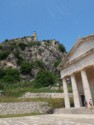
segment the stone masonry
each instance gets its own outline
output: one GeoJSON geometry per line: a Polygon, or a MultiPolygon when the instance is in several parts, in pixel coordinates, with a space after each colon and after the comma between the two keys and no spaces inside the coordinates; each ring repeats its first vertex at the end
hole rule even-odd
{"type": "Polygon", "coordinates": [[[0,115],[13,114],[19,114],[34,113],[45,113],[49,111],[51,109],[46,102],[18,102],[14,103],[0,103],[0,115]]]}
{"type": "MultiPolygon", "coordinates": [[[[63,98],[63,96],[64,98],[63,93],[34,93],[26,92],[28,93],[24,93],[26,94],[21,97],[22,98],[63,98]]],[[[71,94],[70,95],[71,97],[71,94]]]]}

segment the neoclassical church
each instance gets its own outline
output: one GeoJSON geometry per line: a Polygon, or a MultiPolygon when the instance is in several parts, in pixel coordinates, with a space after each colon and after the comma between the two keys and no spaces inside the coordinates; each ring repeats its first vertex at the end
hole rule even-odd
{"type": "Polygon", "coordinates": [[[59,66],[61,74],[61,78],[63,83],[64,96],[65,104],[65,108],[70,108],[70,100],[67,85],[67,79],[70,78],[71,80],[73,95],[74,102],[74,106],[75,108],[79,108],[84,106],[84,101],[85,99],[89,107],[90,107],[89,104],[90,100],[93,106],[94,102],[94,35],[90,35],[90,36],[85,37],[78,40],[69,53],[65,59],[59,66]]]}

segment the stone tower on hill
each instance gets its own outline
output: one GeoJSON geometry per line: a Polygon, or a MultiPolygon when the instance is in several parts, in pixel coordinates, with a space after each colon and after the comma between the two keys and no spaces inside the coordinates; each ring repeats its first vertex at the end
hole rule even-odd
{"type": "Polygon", "coordinates": [[[32,36],[32,40],[36,42],[37,41],[38,41],[37,37],[37,33],[34,31],[32,36]]]}

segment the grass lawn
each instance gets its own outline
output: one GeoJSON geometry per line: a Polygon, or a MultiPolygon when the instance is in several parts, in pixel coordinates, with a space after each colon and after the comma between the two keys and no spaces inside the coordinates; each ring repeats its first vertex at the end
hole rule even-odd
{"type": "Polygon", "coordinates": [[[62,98],[23,98],[9,97],[1,97],[0,99],[0,103],[14,102],[47,102],[49,105],[50,106],[54,108],[59,108],[64,107],[64,99],[62,98]]]}
{"type": "Polygon", "coordinates": [[[27,113],[25,114],[10,114],[4,115],[0,115],[0,118],[5,118],[18,117],[31,116],[40,115],[42,115],[42,113],[27,113]]]}
{"type": "Polygon", "coordinates": [[[4,95],[7,96],[11,96],[11,95],[15,97],[19,97],[26,93],[26,92],[37,93],[61,93],[64,91],[62,90],[51,90],[47,88],[35,88],[29,87],[25,87],[21,88],[23,87],[19,88],[21,87],[15,88],[11,87],[11,88],[4,89],[4,95]]]}

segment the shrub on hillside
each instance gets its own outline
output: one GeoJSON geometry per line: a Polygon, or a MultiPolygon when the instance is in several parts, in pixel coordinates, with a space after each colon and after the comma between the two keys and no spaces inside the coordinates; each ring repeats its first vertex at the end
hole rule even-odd
{"type": "Polygon", "coordinates": [[[6,68],[4,69],[0,68],[0,89],[2,89],[8,85],[11,85],[12,84],[20,81],[20,74],[18,70],[16,69],[10,68],[6,68]]]}
{"type": "Polygon", "coordinates": [[[5,40],[4,42],[8,42],[10,40],[6,39],[5,40]]]}
{"type": "Polygon", "coordinates": [[[18,81],[20,81],[20,74],[18,70],[16,69],[10,68],[6,68],[5,70],[4,68],[4,72],[3,81],[5,82],[12,83],[13,82],[14,83],[18,81]]]}
{"type": "Polygon", "coordinates": [[[37,43],[33,41],[29,43],[28,42],[28,47],[33,47],[37,45],[37,43]]]}
{"type": "Polygon", "coordinates": [[[0,49],[3,49],[3,47],[4,46],[0,45],[0,49]]]}
{"type": "Polygon", "coordinates": [[[24,43],[19,43],[19,46],[21,50],[26,50],[24,49],[28,46],[24,43]]]}
{"type": "Polygon", "coordinates": [[[0,68],[0,79],[2,79],[4,77],[5,73],[4,69],[2,68],[0,68]]]}
{"type": "Polygon", "coordinates": [[[40,70],[37,75],[34,82],[34,87],[38,87],[36,88],[41,87],[49,87],[47,86],[52,85],[56,83],[57,79],[56,75],[53,73],[49,71],[45,70],[40,70]]]}
{"type": "Polygon", "coordinates": [[[56,67],[60,64],[61,60],[62,59],[57,59],[54,64],[54,67],[56,67]]]}
{"type": "Polygon", "coordinates": [[[30,74],[32,69],[33,65],[27,61],[23,61],[21,65],[20,70],[22,74],[30,74]]]}
{"type": "Polygon", "coordinates": [[[41,42],[37,42],[37,45],[40,46],[41,44],[41,42]]]}
{"type": "Polygon", "coordinates": [[[9,53],[8,51],[1,51],[0,54],[0,60],[6,59],[8,57],[9,53]]]}
{"type": "Polygon", "coordinates": [[[17,64],[20,65],[21,65],[21,64],[23,61],[24,60],[21,56],[19,50],[16,50],[14,53],[14,55],[17,59],[17,64]]]}
{"type": "Polygon", "coordinates": [[[37,67],[42,68],[43,69],[45,65],[42,60],[38,60],[34,61],[34,66],[37,67]]]}
{"type": "Polygon", "coordinates": [[[65,45],[59,44],[59,49],[62,53],[65,52],[66,52],[66,50],[64,46],[65,45]]]}

